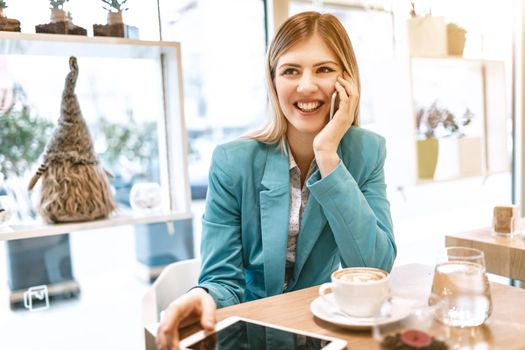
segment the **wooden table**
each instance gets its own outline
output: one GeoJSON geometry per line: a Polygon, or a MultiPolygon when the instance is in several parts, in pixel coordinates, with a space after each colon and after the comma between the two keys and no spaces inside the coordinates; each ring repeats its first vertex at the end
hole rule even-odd
{"type": "MultiPolygon", "coordinates": [[[[217,310],[217,316],[218,320],[233,316],[240,316],[288,327],[345,339],[348,343],[348,349],[378,349],[377,343],[372,339],[370,331],[354,331],[338,327],[314,317],[310,311],[310,304],[318,295],[318,286],[305,289],[217,310]]],[[[492,315],[484,326],[450,330],[450,337],[465,348],[488,349],[525,349],[525,315],[522,311],[521,305],[525,302],[525,290],[497,283],[491,283],[491,288],[494,308],[492,315]]],[[[411,264],[395,268],[392,274],[391,282],[394,295],[413,298],[416,302],[425,304],[430,290],[433,272],[431,267],[418,264],[411,264]]],[[[145,332],[147,349],[155,349],[154,340],[157,324],[146,326],[145,332]]],[[[182,331],[182,338],[198,330],[198,326],[192,326],[182,331]]]]}
{"type": "Polygon", "coordinates": [[[475,248],[484,251],[486,267],[488,272],[506,277],[511,279],[525,281],[525,238],[521,235],[516,235],[511,238],[492,235],[491,228],[484,228],[457,234],[446,235],[445,240],[446,247],[454,246],[458,246],[475,248]]]}

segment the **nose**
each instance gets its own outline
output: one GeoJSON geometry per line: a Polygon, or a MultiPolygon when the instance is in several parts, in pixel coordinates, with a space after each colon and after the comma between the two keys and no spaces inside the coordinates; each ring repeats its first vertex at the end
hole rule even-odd
{"type": "Polygon", "coordinates": [[[304,72],[301,77],[298,84],[297,91],[301,93],[311,93],[317,91],[318,87],[317,83],[314,76],[309,72],[304,72]]]}

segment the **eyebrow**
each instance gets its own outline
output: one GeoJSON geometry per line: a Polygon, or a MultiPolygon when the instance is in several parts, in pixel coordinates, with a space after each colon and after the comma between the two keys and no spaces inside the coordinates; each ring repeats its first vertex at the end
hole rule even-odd
{"type": "MultiPolygon", "coordinates": [[[[332,64],[338,66],[340,65],[338,63],[334,61],[328,60],[329,61],[324,61],[314,64],[314,67],[316,67],[328,64],[332,64]]],[[[293,63],[284,63],[277,68],[280,69],[284,67],[288,67],[299,68],[301,67],[301,65],[293,63]]]]}
{"type": "Polygon", "coordinates": [[[315,67],[328,64],[332,64],[338,66],[340,65],[337,62],[328,60],[329,61],[326,61],[320,62],[314,65],[314,67],[315,67]]]}

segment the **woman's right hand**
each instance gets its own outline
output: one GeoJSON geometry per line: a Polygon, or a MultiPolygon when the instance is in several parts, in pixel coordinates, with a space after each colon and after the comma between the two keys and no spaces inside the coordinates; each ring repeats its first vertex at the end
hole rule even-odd
{"type": "Polygon", "coordinates": [[[159,326],[156,339],[157,347],[161,350],[179,350],[179,327],[194,323],[200,319],[201,326],[206,330],[210,331],[214,329],[216,321],[215,315],[217,307],[212,297],[202,288],[194,288],[184,295],[178,298],[171,303],[165,311],[165,315],[159,326]]]}

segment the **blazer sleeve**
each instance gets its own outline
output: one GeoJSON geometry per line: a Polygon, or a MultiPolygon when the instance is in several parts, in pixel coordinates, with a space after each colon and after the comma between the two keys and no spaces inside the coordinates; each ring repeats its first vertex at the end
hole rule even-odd
{"type": "Polygon", "coordinates": [[[226,170],[228,157],[224,149],[220,146],[214,150],[209,176],[209,183],[206,202],[206,206],[202,221],[203,228],[201,246],[202,266],[198,286],[206,288],[215,301],[218,307],[223,307],[239,303],[242,299],[245,287],[242,260],[242,256],[239,195],[232,178],[231,172],[226,170]]]}
{"type": "Polygon", "coordinates": [[[369,172],[360,187],[345,165],[342,161],[327,177],[321,178],[320,172],[316,171],[308,180],[307,184],[312,194],[320,204],[332,230],[340,254],[342,266],[368,266],[381,268],[387,271],[391,270],[396,254],[396,246],[394,238],[389,204],[386,194],[386,186],[384,176],[384,164],[386,156],[385,138],[377,137],[377,155],[372,154],[367,160],[369,172]]]}

